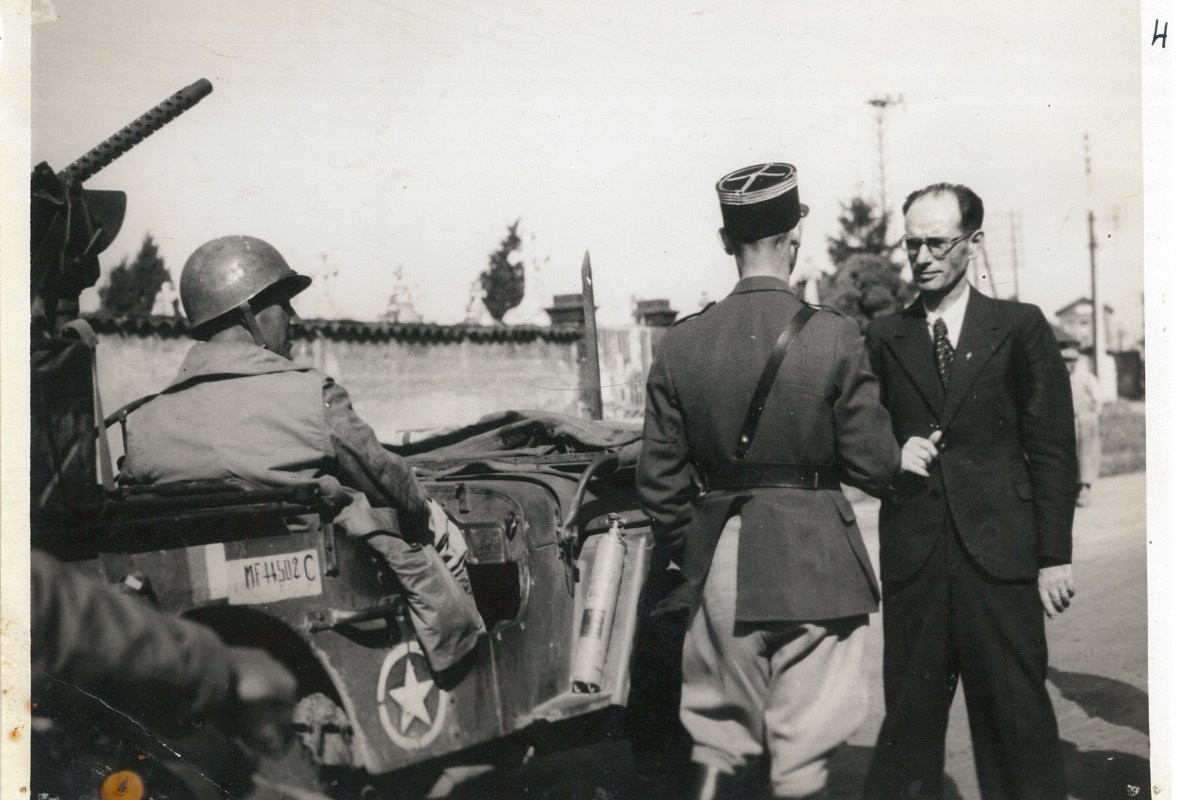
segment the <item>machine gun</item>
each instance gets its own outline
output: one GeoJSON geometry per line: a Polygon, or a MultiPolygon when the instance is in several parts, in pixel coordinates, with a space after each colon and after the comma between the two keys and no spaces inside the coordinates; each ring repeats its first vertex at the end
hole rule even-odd
{"type": "Polygon", "coordinates": [[[100,274],[97,256],[113,242],[121,226],[126,211],[126,194],[119,191],[98,191],[83,189],[83,183],[143,140],[192,107],[212,91],[212,83],[202,78],[165,99],[57,173],[43,161],[33,168],[31,183],[31,294],[33,309],[34,335],[59,335],[66,324],[77,316],[79,294],[96,283],[100,274]]]}
{"type": "MultiPolygon", "coordinates": [[[[125,218],[126,193],[84,189],[84,182],[213,91],[211,83],[203,78],[168,97],[57,173],[43,161],[32,170],[30,227],[31,351],[32,492],[30,501],[34,543],[64,557],[79,557],[76,530],[93,528],[102,496],[96,477],[96,425],[102,423],[94,382],[94,353],[84,327],[77,322],[80,292],[94,285],[100,276],[98,257],[114,240],[125,218]]],[[[110,473],[109,459],[104,452],[104,478],[110,473]]]]}

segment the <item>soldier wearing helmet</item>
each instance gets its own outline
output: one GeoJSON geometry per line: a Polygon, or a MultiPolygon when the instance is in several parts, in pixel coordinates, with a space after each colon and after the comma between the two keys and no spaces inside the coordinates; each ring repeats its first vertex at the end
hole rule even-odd
{"type": "Polygon", "coordinates": [[[307,288],[312,280],[292,270],[277,250],[262,240],[247,236],[234,236],[215,239],[198,248],[187,261],[181,275],[181,301],[196,339],[204,341],[228,331],[234,339],[242,339],[241,332],[248,333],[255,344],[287,358],[290,354],[289,324],[282,326],[278,322],[297,323],[297,317],[290,306],[290,299],[307,288]]]}
{"type": "Polygon", "coordinates": [[[318,481],[324,497],[339,510],[335,521],[351,536],[363,537],[384,556],[402,583],[417,633],[432,666],[439,671],[453,665],[474,647],[485,628],[473,602],[465,566],[465,545],[460,530],[449,521],[439,504],[429,499],[406,462],[383,448],[371,428],[356,415],[346,391],[326,374],[291,362],[292,330],[299,323],[291,299],[310,285],[311,279],[295,272],[272,245],[251,236],[228,236],[201,245],[186,262],[180,280],[181,301],[197,343],[190,349],[175,380],[128,419],[126,456],[121,481],[148,484],[199,479],[231,479],[262,489],[318,481]]]}

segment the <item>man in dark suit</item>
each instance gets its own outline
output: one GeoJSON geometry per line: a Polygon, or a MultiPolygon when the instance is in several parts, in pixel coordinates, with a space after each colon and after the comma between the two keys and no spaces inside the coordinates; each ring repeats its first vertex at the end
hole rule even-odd
{"type": "Polygon", "coordinates": [[[863,661],[868,614],[877,609],[877,583],[851,506],[841,492],[839,480],[878,493],[898,470],[899,455],[856,324],[838,314],[810,309],[795,296],[787,283],[800,243],[801,206],[793,166],[776,163],[740,169],[719,181],[725,251],[735,257],[740,279],[729,297],[670,328],[660,347],[648,378],[644,439],[638,469],[638,488],[644,509],[654,518],[658,543],[682,567],[685,591],[661,606],[669,614],[679,599],[691,620],[684,647],[681,718],[693,741],[697,797],[749,797],[747,782],[766,753],[770,757],[772,793],[779,797],[811,797],[824,790],[828,755],[864,720],[867,707],[863,661]],[[783,349],[779,338],[787,328],[791,334],[783,349]],[[762,412],[757,426],[749,405],[762,412]],[[787,352],[767,370],[774,353],[787,352]],[[771,388],[756,390],[768,378],[771,388]]]}
{"type": "Polygon", "coordinates": [[[906,311],[871,321],[866,343],[902,453],[902,477],[884,498],[880,514],[880,550],[884,619],[884,684],[887,712],[865,789],[870,798],[941,797],[946,726],[957,680],[963,681],[980,788],[984,798],[1043,800],[1066,797],[1057,726],[1046,688],[1047,654],[1044,618],[1065,611],[1074,593],[1070,562],[1077,466],[1068,375],[1049,324],[1035,305],[991,299],[972,289],[965,277],[970,262],[981,253],[983,212],[981,199],[967,187],[938,183],[910,194],[904,205],[907,253],[921,294],[906,311]]]}

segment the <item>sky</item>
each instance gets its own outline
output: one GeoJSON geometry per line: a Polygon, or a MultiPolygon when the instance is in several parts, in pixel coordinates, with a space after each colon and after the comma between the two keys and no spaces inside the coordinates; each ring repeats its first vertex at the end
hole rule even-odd
{"type": "MultiPolygon", "coordinates": [[[[426,320],[447,323],[464,319],[472,283],[514,219],[521,219],[528,282],[526,299],[507,322],[545,324],[552,295],[579,292],[581,258],[590,251],[601,323],[624,324],[635,299],[666,298],[684,314],[726,294],[737,276],[715,233],[721,222],[713,184],[727,171],[766,160],[796,164],[802,201],[811,207],[800,255],[803,269],[830,269],[824,238],[836,232],[840,202],[879,195],[878,130],[869,97],[903,97],[887,114],[884,133],[887,192],[893,212],[908,191],[942,179],[970,185],[986,201],[990,257],[999,294],[1009,294],[1015,248],[1020,299],[1040,304],[1048,315],[1089,291],[1087,208],[1095,211],[1100,293],[1131,342],[1142,335],[1140,20],[1136,4],[1079,1],[934,3],[916,0],[828,3],[740,1],[725,3],[403,0],[204,2],[37,0],[33,5],[32,161],[62,167],[164,97],[203,76],[215,86],[211,96],[86,183],[129,193],[128,217],[104,264],[134,255],[147,231],[155,237],[174,278],[193,249],[215,236],[244,232],[268,240],[315,283],[297,305],[303,316],[375,319],[383,312],[400,276],[426,320]],[[1089,134],[1090,178],[1084,172],[1084,133],[1089,134]]],[[[98,305],[92,289],[83,307],[98,305]]]]}
{"type": "MultiPolygon", "coordinates": [[[[374,320],[384,311],[399,270],[431,322],[463,320],[470,286],[511,222],[521,218],[529,266],[527,298],[507,321],[544,324],[551,295],[578,291],[580,258],[591,251],[601,322],[624,324],[634,298],[666,297],[683,312],[727,293],[735,279],[734,265],[719,247],[715,180],[735,168],[772,159],[797,164],[802,200],[810,206],[801,258],[804,268],[827,268],[824,237],[835,232],[840,202],[879,191],[875,122],[867,98],[903,96],[888,116],[885,139],[890,208],[911,190],[942,179],[969,184],[986,200],[991,260],[1008,262],[1010,215],[1019,222],[1019,295],[1051,313],[1089,291],[1086,210],[1096,212],[1100,293],[1133,338],[1140,334],[1143,238],[1140,79],[1142,51],[1153,64],[1174,52],[1144,47],[1152,28],[1135,3],[1088,0],[897,0],[680,2],[524,0],[203,0],[195,2],[132,0],[0,0],[0,11],[32,4],[32,165],[45,159],[57,170],[168,95],[202,77],[214,83],[213,95],[89,181],[89,188],[123,189],[130,196],[126,223],[103,264],[133,256],[146,232],[154,234],[174,278],[191,250],[214,236],[245,232],[269,240],[316,283],[298,299],[304,315],[374,320]],[[1083,133],[1089,134],[1091,177],[1084,176],[1083,133]]],[[[1165,318],[1172,293],[1163,215],[1150,207],[1149,530],[1169,528],[1175,352],[1165,318]]],[[[1175,562],[1171,537],[1150,538],[1150,619],[1155,621],[1150,674],[1169,673],[1174,661],[1163,646],[1164,586],[1175,562]]],[[[1151,721],[1153,753],[1173,763],[1172,691],[1151,721]]],[[[6,498],[19,497],[27,458],[5,458],[6,498]]],[[[28,409],[18,369],[2,382],[6,407],[28,409]]],[[[5,608],[26,602],[18,568],[5,571],[5,608]]],[[[5,58],[24,55],[9,14],[1,23],[5,58]]],[[[10,357],[25,326],[9,313],[1,348],[10,357]]],[[[21,537],[21,504],[4,503],[5,530],[21,537]]],[[[1164,205],[1173,183],[1163,171],[1148,184],[1164,205]]],[[[1149,1],[1148,9],[1171,17],[1171,4],[1149,1]]],[[[17,452],[27,436],[8,437],[5,452],[17,452]]],[[[98,293],[89,289],[82,305],[94,309],[98,293]]],[[[5,564],[18,564],[19,548],[8,549],[5,564]]],[[[1166,164],[1154,139],[1150,157],[1166,164]]],[[[6,108],[5,128],[20,115],[6,108]]]]}

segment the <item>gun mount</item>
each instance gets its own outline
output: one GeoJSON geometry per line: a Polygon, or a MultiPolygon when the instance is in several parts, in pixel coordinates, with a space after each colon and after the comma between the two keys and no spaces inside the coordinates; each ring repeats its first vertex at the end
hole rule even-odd
{"type": "Polygon", "coordinates": [[[31,183],[31,290],[33,309],[34,335],[57,335],[78,314],[78,297],[83,290],[95,285],[100,275],[97,256],[111,244],[119,231],[126,211],[126,196],[124,192],[85,190],[82,184],[143,140],[195,105],[212,91],[212,85],[207,79],[201,79],[170,96],[56,173],[44,161],[33,168],[31,183]]]}

